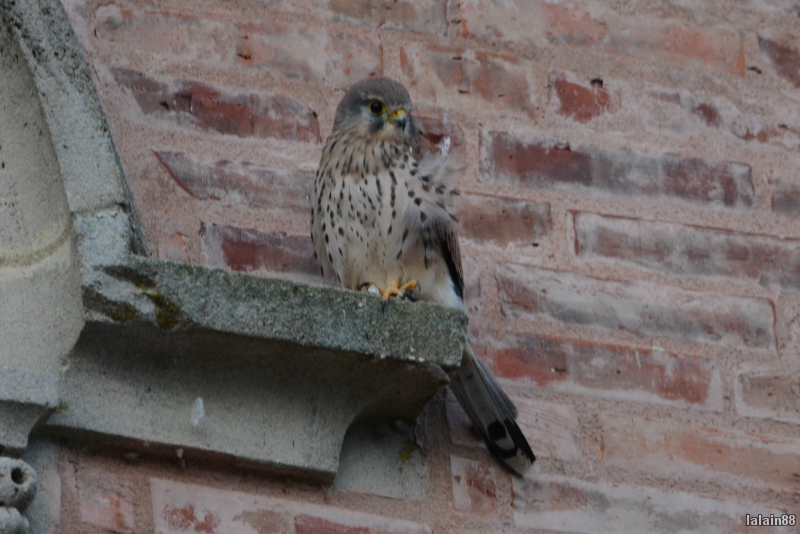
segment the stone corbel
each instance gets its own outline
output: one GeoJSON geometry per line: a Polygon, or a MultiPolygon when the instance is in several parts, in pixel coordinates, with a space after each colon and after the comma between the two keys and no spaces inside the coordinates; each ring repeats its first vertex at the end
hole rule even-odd
{"type": "Polygon", "coordinates": [[[24,461],[7,457],[0,457],[0,534],[29,534],[30,529],[28,520],[20,514],[30,505],[36,494],[38,487],[37,475],[33,468],[24,461]]]}

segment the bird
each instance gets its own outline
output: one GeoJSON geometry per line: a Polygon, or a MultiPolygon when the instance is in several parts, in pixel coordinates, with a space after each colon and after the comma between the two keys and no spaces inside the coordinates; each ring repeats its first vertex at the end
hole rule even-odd
{"type": "MultiPolygon", "coordinates": [[[[413,119],[411,97],[403,84],[388,78],[368,78],[355,83],[346,92],[337,107],[333,127],[324,147],[314,182],[311,212],[311,231],[314,253],[323,277],[337,281],[345,288],[380,293],[384,305],[393,297],[430,301],[464,311],[464,279],[452,198],[459,193],[450,186],[455,171],[445,151],[437,152],[413,119]]],[[[535,456],[516,421],[517,409],[474,351],[467,338],[459,369],[451,375],[450,387],[489,450],[515,472],[524,475],[535,461],[535,456]]]]}

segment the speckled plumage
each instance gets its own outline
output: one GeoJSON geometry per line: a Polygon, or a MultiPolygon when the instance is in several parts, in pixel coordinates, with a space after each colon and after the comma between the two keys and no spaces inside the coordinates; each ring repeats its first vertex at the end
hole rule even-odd
{"type": "MultiPolygon", "coordinates": [[[[349,89],[338,106],[333,131],[327,140],[316,176],[312,201],[311,233],[316,257],[326,278],[336,278],[345,288],[358,289],[363,283],[372,283],[381,288],[416,280],[418,284],[416,297],[463,309],[463,278],[452,198],[455,193],[448,185],[451,172],[447,157],[434,151],[411,117],[412,103],[407,91],[401,84],[385,78],[362,80],[349,89]]],[[[452,388],[490,449],[516,471],[524,473],[535,458],[514,420],[516,410],[467,343],[461,370],[453,377],[452,388]]]]}

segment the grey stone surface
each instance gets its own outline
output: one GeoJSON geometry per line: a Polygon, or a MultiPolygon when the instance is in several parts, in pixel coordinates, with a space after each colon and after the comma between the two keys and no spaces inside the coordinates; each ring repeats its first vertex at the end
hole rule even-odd
{"type": "Polygon", "coordinates": [[[56,408],[58,401],[58,380],[55,374],[40,372],[27,372],[5,367],[0,370],[0,454],[20,456],[26,448],[30,432],[44,421],[56,408]]]}
{"type": "Polygon", "coordinates": [[[23,460],[6,457],[0,457],[0,506],[12,507],[22,512],[30,505],[34,498],[38,489],[38,479],[35,470],[23,460]]]}
{"type": "Polygon", "coordinates": [[[63,6],[58,0],[0,0],[0,16],[4,28],[11,28],[18,39],[22,54],[33,73],[33,80],[43,107],[65,184],[70,210],[74,212],[92,211],[118,205],[123,207],[131,218],[134,250],[146,254],[146,247],[129,190],[87,65],[63,6]]]}
{"type": "Polygon", "coordinates": [[[426,487],[430,479],[430,474],[411,427],[403,424],[379,425],[366,422],[352,425],[345,436],[340,455],[340,463],[333,485],[335,490],[364,493],[405,500],[420,500],[424,498],[426,487]]]}
{"type": "Polygon", "coordinates": [[[384,421],[413,420],[427,402],[447,381],[447,372],[459,365],[468,321],[461,312],[423,303],[391,302],[383,313],[379,299],[363,293],[256,277],[199,267],[133,257],[127,266],[97,266],[108,277],[96,293],[84,294],[84,302],[96,319],[86,325],[61,383],[62,409],[46,423],[48,429],[59,434],[131,439],[150,443],[153,451],[183,449],[184,458],[212,451],[275,468],[333,480],[344,436],[353,421],[379,418],[384,421]],[[195,427],[189,413],[197,396],[204,400],[206,416],[195,427]]]}
{"type": "Polygon", "coordinates": [[[31,530],[27,519],[23,517],[17,509],[8,507],[0,507],[0,534],[30,534],[31,530]]]}
{"type": "Polygon", "coordinates": [[[22,459],[30,464],[38,475],[39,485],[36,497],[24,513],[30,524],[31,531],[37,534],[57,534],[59,529],[61,506],[61,480],[58,469],[58,461],[61,449],[57,443],[44,437],[33,437],[30,442],[22,459]]]}
{"type": "Polygon", "coordinates": [[[0,27],[0,311],[0,360],[0,451],[6,454],[20,455],[26,445],[29,432],[57,406],[57,376],[83,325],[78,259],[73,241],[69,210],[57,160],[30,70],[16,41],[6,27],[0,27]]]}

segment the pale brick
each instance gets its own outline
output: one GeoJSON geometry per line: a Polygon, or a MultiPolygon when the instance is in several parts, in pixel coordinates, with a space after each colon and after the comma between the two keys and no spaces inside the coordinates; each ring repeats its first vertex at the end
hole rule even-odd
{"type": "Polygon", "coordinates": [[[268,22],[254,22],[236,24],[236,56],[240,64],[268,73],[279,73],[289,79],[309,83],[319,82],[338,87],[346,87],[364,78],[383,75],[381,44],[365,35],[354,35],[335,32],[330,33],[321,27],[297,27],[268,22]]]}
{"type": "MultiPolygon", "coordinates": [[[[585,534],[632,533],[649,533],[670,534],[675,532],[705,534],[751,534],[753,529],[744,525],[745,514],[762,513],[783,513],[778,510],[771,510],[743,503],[703,498],[688,493],[670,492],[637,486],[586,482],[572,478],[539,474],[534,477],[514,478],[514,522],[520,528],[585,534]]],[[[794,532],[793,527],[785,528],[781,527],[763,531],[777,534],[794,532]]]]}
{"type": "Polygon", "coordinates": [[[617,332],[623,330],[645,338],[664,337],[716,345],[769,349],[775,347],[774,312],[771,302],[766,300],[687,291],[643,282],[616,282],[604,281],[575,274],[514,265],[500,265],[497,272],[502,313],[507,316],[534,319],[547,318],[561,322],[617,332]]]}
{"type": "Polygon", "coordinates": [[[220,68],[233,68],[237,66],[257,69],[274,78],[345,87],[363,78],[383,74],[381,44],[364,35],[328,31],[324,26],[261,21],[257,22],[238,22],[228,17],[182,8],[166,10],[146,10],[113,6],[104,6],[97,9],[94,29],[101,52],[103,43],[110,43],[129,54],[142,56],[150,60],[159,59],[179,65],[190,63],[220,68]]]}
{"type": "Polygon", "coordinates": [[[633,416],[602,413],[600,417],[602,428],[602,460],[609,464],[641,469],[645,465],[648,472],[671,476],[709,477],[716,474],[734,475],[741,483],[762,484],[772,489],[796,494],[800,489],[800,441],[772,436],[763,436],[647,419],[633,416]]]}
{"type": "Polygon", "coordinates": [[[657,272],[663,272],[685,276],[725,276],[751,280],[765,286],[776,284],[785,289],[800,291],[800,241],[750,234],[735,233],[723,230],[584,213],[574,215],[575,249],[578,255],[588,259],[607,258],[635,264],[657,272]]]}
{"type": "Polygon", "coordinates": [[[452,488],[455,508],[458,512],[475,517],[488,518],[497,516],[498,512],[497,494],[498,490],[494,470],[487,464],[454,456],[450,456],[452,488]]]}
{"type": "Polygon", "coordinates": [[[176,482],[152,477],[150,481],[153,516],[156,531],[160,534],[183,534],[190,532],[236,534],[249,534],[253,532],[305,534],[430,534],[432,530],[428,526],[413,522],[326,506],[176,482]]]}
{"type": "Polygon", "coordinates": [[[461,194],[455,198],[455,206],[459,224],[460,234],[467,238],[473,239],[480,243],[491,243],[500,246],[506,246],[512,243],[520,247],[531,246],[538,246],[538,241],[550,233],[553,226],[550,204],[546,202],[538,203],[484,195],[473,195],[461,194]]]}
{"type": "Polygon", "coordinates": [[[723,69],[734,74],[743,75],[745,67],[741,33],[731,29],[691,25],[679,21],[661,20],[651,17],[645,18],[616,13],[609,9],[603,10],[603,17],[596,17],[598,9],[574,3],[563,4],[546,1],[512,0],[499,5],[472,0],[463,0],[458,3],[462,36],[474,35],[489,40],[499,39],[536,46],[548,43],[589,49],[608,54],[634,55],[652,59],[678,61],[689,59],[723,69]]]}
{"type": "Polygon", "coordinates": [[[752,417],[766,418],[800,425],[800,374],[757,373],[743,372],[738,375],[735,382],[736,402],[737,411],[740,415],[752,417]]]}
{"type": "Polygon", "coordinates": [[[363,24],[368,26],[409,31],[419,33],[429,33],[443,35],[447,30],[446,9],[446,0],[332,0],[321,4],[332,12],[334,20],[363,24]]]}
{"type": "Polygon", "coordinates": [[[416,43],[400,48],[400,60],[406,84],[417,98],[430,100],[449,99],[467,111],[474,112],[476,103],[489,111],[497,109],[515,115],[521,113],[534,118],[536,110],[534,84],[529,73],[530,67],[516,57],[488,52],[472,50],[461,47],[438,46],[416,43]]]}
{"type": "Polygon", "coordinates": [[[574,411],[570,406],[534,399],[530,399],[512,395],[511,399],[517,408],[518,412],[517,422],[537,457],[547,457],[570,461],[582,459],[581,438],[582,433],[579,419],[574,411]]]}

